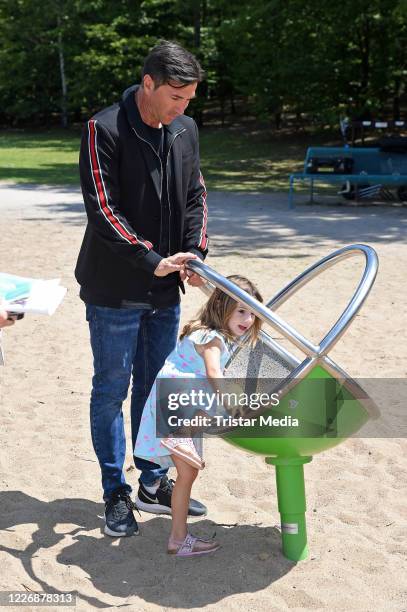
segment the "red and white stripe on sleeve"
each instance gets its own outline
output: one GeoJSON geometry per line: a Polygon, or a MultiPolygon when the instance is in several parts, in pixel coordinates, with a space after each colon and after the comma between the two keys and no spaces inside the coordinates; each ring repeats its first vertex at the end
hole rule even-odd
{"type": "Polygon", "coordinates": [[[129,231],[124,224],[114,213],[110,205],[104,182],[98,155],[97,133],[96,120],[90,120],[88,123],[88,136],[89,156],[92,176],[99,208],[106,221],[121,238],[130,244],[143,246],[148,250],[152,249],[153,245],[149,241],[138,238],[136,233],[129,231]]]}
{"type": "Polygon", "coordinates": [[[200,233],[199,242],[198,247],[205,250],[207,246],[207,242],[208,242],[206,233],[207,229],[208,208],[207,207],[207,193],[206,188],[203,177],[201,171],[200,173],[199,180],[203,188],[202,196],[202,225],[200,233]]]}

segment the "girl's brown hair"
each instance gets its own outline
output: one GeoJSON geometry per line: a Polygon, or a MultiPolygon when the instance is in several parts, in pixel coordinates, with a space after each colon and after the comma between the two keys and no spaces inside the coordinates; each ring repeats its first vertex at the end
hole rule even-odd
{"type": "MultiPolygon", "coordinates": [[[[232,341],[236,341],[235,337],[231,334],[227,324],[237,304],[236,300],[232,298],[221,290],[216,288],[207,302],[201,309],[195,318],[185,325],[180,336],[181,339],[199,329],[217,330],[228,339],[232,341]]],[[[261,302],[264,302],[260,293],[253,283],[245,277],[238,275],[233,275],[226,277],[239,287],[261,302]]],[[[249,331],[247,340],[253,346],[256,344],[262,321],[256,316],[255,320],[249,331]]]]}

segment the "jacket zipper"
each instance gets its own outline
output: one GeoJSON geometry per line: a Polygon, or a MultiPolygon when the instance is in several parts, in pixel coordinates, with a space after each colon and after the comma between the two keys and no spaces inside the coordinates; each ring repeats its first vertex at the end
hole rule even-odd
{"type": "MultiPolygon", "coordinates": [[[[184,127],[183,129],[176,133],[171,143],[167,152],[166,166],[167,186],[167,192],[169,211],[169,234],[168,238],[169,250],[169,254],[171,254],[171,210],[170,195],[168,181],[168,164],[169,154],[173,144],[176,138],[182,133],[186,131],[184,127]]],[[[133,126],[133,130],[138,138],[144,142],[149,145],[152,150],[158,158],[160,162],[161,173],[160,174],[160,206],[162,199],[162,189],[163,167],[162,163],[161,158],[156,151],[149,141],[146,140],[140,136],[133,126]]],[[[162,213],[160,216],[160,242],[159,249],[161,244],[162,220],[162,213]]]]}
{"type": "Polygon", "coordinates": [[[166,167],[167,192],[168,203],[169,209],[169,234],[168,238],[169,248],[169,255],[171,255],[171,212],[170,193],[168,181],[168,168],[169,154],[171,150],[173,144],[176,138],[182,133],[186,131],[186,129],[184,128],[175,134],[173,140],[172,140],[167,152],[166,167]]]}
{"type": "MultiPolygon", "coordinates": [[[[150,147],[154,153],[158,158],[160,163],[161,172],[160,173],[160,192],[159,196],[160,202],[160,212],[162,209],[161,207],[162,195],[163,169],[162,162],[160,157],[154,148],[149,141],[146,140],[139,135],[134,127],[132,128],[138,138],[150,146],[150,147]]],[[[160,217],[160,234],[158,250],[161,246],[162,228],[162,212],[161,212],[160,217]]]]}
{"type": "Polygon", "coordinates": [[[139,139],[148,144],[154,153],[158,158],[160,162],[161,173],[160,176],[161,181],[160,182],[160,202],[161,204],[162,194],[162,183],[163,169],[162,162],[160,157],[150,142],[146,140],[139,135],[134,127],[133,126],[133,130],[139,139]]]}

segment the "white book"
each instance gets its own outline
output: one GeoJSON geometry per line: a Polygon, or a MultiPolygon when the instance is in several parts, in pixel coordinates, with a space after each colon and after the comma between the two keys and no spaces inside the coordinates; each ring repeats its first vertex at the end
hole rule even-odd
{"type": "Polygon", "coordinates": [[[60,285],[60,279],[44,280],[17,276],[0,272],[0,302],[6,311],[16,313],[28,313],[52,315],[61,303],[66,293],[66,288],[60,285]]]}
{"type": "MultiPolygon", "coordinates": [[[[10,313],[23,314],[29,313],[38,314],[52,315],[58,307],[62,301],[66,292],[66,288],[60,285],[60,279],[44,280],[18,276],[0,272],[0,304],[3,310],[10,313]]],[[[1,329],[0,331],[0,365],[4,365],[4,355],[1,343],[1,329]]]]}

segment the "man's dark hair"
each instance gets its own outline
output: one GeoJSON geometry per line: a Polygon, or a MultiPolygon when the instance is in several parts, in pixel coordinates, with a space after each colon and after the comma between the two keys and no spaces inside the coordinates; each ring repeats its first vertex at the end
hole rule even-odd
{"type": "Polygon", "coordinates": [[[161,40],[150,52],[145,60],[142,73],[142,77],[148,74],[153,80],[156,87],[172,82],[179,83],[181,87],[203,80],[204,73],[198,61],[194,55],[176,43],[171,41],[161,40]]]}

